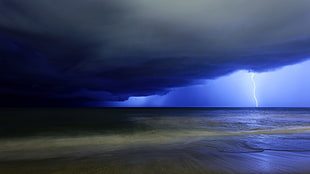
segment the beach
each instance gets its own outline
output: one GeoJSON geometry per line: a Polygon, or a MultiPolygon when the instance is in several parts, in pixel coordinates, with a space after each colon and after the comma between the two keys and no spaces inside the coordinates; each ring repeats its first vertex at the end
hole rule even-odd
{"type": "Polygon", "coordinates": [[[183,109],[179,108],[161,109],[155,108],[137,109],[88,109],[80,111],[65,109],[50,111],[44,109],[33,111],[25,110],[2,110],[2,120],[6,120],[6,127],[1,126],[2,135],[0,141],[0,173],[48,173],[53,174],[82,173],[107,173],[111,174],[134,173],[182,173],[186,174],[199,173],[310,173],[310,118],[310,110],[303,109],[266,108],[262,109],[248,108],[238,109],[224,108],[199,108],[183,109]],[[31,113],[32,118],[22,122],[12,122],[12,112],[19,118],[31,113]],[[54,112],[66,113],[66,116],[53,117],[54,112]],[[27,127],[31,128],[27,133],[27,127]],[[73,124],[70,120],[75,120],[73,124]],[[43,113],[52,113],[51,115],[43,113]]]}

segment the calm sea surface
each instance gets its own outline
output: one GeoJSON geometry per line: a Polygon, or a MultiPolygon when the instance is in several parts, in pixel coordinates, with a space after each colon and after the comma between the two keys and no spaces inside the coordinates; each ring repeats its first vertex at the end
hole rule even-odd
{"type": "Polygon", "coordinates": [[[205,173],[310,173],[310,109],[304,108],[171,108],[79,108],[74,108],[16,109],[0,109],[0,173],[48,173],[55,174],[80,173],[135,174],[182,173],[186,174],[205,173]]]}

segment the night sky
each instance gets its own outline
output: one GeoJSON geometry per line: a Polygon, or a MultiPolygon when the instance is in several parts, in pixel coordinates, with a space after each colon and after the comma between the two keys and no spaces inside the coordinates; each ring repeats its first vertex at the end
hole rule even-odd
{"type": "Polygon", "coordinates": [[[129,0],[0,0],[0,106],[129,106],[172,106],[251,107],[256,105],[253,99],[253,85],[251,81],[251,73],[255,73],[256,96],[261,107],[310,107],[309,81],[310,64],[307,60],[310,56],[310,0],[261,0],[257,1],[241,0],[129,0]]]}

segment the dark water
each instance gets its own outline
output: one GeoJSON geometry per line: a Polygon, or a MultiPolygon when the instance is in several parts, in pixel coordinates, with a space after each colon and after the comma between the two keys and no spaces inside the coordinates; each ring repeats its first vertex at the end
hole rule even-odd
{"type": "Polygon", "coordinates": [[[104,109],[98,108],[84,108],[78,109],[1,109],[0,114],[0,173],[116,173],[251,173],[310,173],[310,109],[304,108],[167,108],[108,108],[104,109]]]}

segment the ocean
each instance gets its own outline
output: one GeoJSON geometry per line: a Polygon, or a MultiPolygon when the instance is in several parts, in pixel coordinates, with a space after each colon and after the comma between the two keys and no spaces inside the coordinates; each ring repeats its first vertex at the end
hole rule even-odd
{"type": "Polygon", "coordinates": [[[310,108],[305,108],[1,108],[0,113],[0,174],[22,174],[33,173],[56,174],[131,174],[156,174],[163,173],[168,174],[241,173],[310,173],[310,108]]]}

